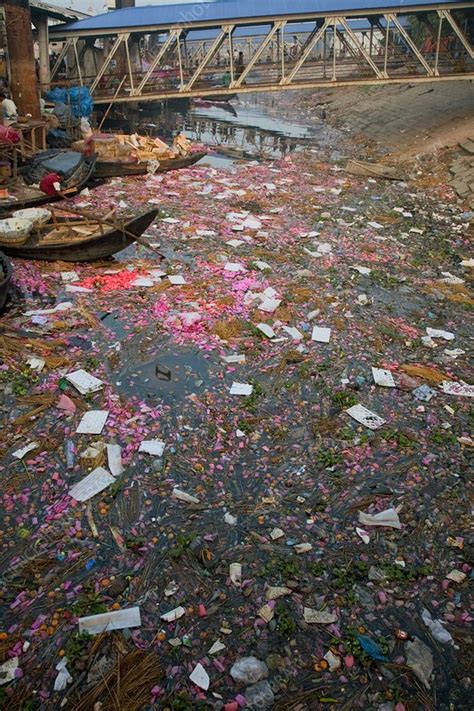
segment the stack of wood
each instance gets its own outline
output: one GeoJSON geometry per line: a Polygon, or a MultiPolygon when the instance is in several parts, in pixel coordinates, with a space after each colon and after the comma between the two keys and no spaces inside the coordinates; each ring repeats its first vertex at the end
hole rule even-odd
{"type": "Polygon", "coordinates": [[[125,134],[119,134],[107,135],[101,134],[92,136],[84,140],[79,141],[73,144],[72,149],[88,154],[95,153],[99,161],[112,162],[124,162],[137,163],[153,161],[168,160],[189,154],[191,147],[191,143],[183,134],[179,134],[174,140],[172,148],[158,138],[153,138],[136,134],[129,135],[125,134]]]}

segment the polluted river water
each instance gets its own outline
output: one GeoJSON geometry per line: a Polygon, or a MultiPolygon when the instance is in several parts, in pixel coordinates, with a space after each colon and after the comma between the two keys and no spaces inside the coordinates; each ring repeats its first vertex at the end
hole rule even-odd
{"type": "Polygon", "coordinates": [[[217,108],[201,107],[190,112],[203,137],[232,130],[245,151],[284,137],[295,146],[268,159],[210,164],[208,159],[184,171],[113,180],[72,200],[87,210],[138,212],[154,206],[160,213],[145,237],[167,257],[162,260],[139,244],[108,261],[74,265],[14,260],[14,285],[0,333],[2,406],[1,472],[1,704],[4,709],[171,709],[360,709],[392,710],[469,708],[469,634],[468,483],[470,378],[468,356],[473,298],[469,284],[469,216],[445,184],[425,184],[414,171],[403,182],[353,176],[340,156],[360,157],[360,148],[324,124],[283,126],[267,115],[256,117],[254,107],[236,106],[237,115],[215,120],[217,108]]]}

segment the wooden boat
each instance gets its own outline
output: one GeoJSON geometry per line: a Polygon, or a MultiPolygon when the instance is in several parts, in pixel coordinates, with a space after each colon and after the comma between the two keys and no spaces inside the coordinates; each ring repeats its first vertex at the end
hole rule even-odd
{"type": "Polygon", "coordinates": [[[204,101],[214,103],[216,104],[221,103],[227,103],[237,98],[239,94],[235,93],[231,93],[226,95],[209,95],[198,98],[204,101]]]}
{"type": "Polygon", "coordinates": [[[103,223],[78,218],[55,219],[54,223],[50,222],[38,230],[33,232],[25,243],[12,245],[0,244],[1,248],[11,257],[48,261],[83,262],[105,259],[119,252],[132,244],[145,231],[155,218],[158,210],[152,210],[120,223],[109,226],[106,218],[103,223]]]}
{"type": "Polygon", "coordinates": [[[12,275],[12,266],[10,261],[3,252],[0,252],[0,313],[2,313],[4,309],[8,293],[8,291],[12,275]]]}
{"type": "MultiPolygon", "coordinates": [[[[102,179],[107,178],[142,175],[147,173],[148,166],[148,162],[133,163],[127,162],[102,161],[98,160],[96,164],[94,178],[102,179]]],[[[159,166],[155,172],[160,173],[176,170],[188,167],[193,165],[206,156],[206,152],[196,152],[185,156],[180,156],[170,159],[164,159],[159,161],[159,166]]]]}
{"type": "MultiPolygon", "coordinates": [[[[16,185],[9,189],[10,198],[4,199],[0,199],[0,216],[4,216],[16,210],[39,206],[63,199],[63,196],[50,196],[43,193],[40,189],[28,186],[20,180],[16,185]]],[[[86,158],[79,172],[63,184],[64,191],[70,196],[74,195],[84,189],[94,173],[96,162],[96,156],[91,156],[86,158]]]]}
{"type": "Polygon", "coordinates": [[[221,100],[223,101],[210,100],[197,98],[193,100],[193,106],[196,108],[217,108],[231,114],[235,117],[238,116],[237,112],[231,103],[227,101],[221,100]]]}

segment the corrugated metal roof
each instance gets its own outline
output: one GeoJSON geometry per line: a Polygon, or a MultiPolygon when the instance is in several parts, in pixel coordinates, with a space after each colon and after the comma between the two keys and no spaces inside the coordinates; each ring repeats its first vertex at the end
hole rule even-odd
{"type": "MultiPolygon", "coordinates": [[[[267,34],[269,29],[269,24],[264,25],[258,25],[237,27],[233,35],[234,39],[247,38],[262,36],[267,34]]],[[[214,39],[219,35],[220,29],[196,29],[189,32],[187,36],[187,41],[209,41],[214,39]]],[[[303,34],[309,34],[314,28],[314,22],[299,22],[295,21],[287,24],[284,33],[289,36],[303,34]]],[[[369,31],[371,26],[369,20],[359,19],[348,21],[351,28],[354,32],[369,31]]],[[[401,18],[400,21],[403,26],[407,26],[409,22],[407,18],[401,18]]],[[[383,27],[385,23],[382,19],[381,23],[383,27]]],[[[341,27],[341,32],[346,31],[341,27]]]]}
{"type": "MultiPolygon", "coordinates": [[[[286,0],[228,0],[223,2],[201,2],[184,4],[136,7],[113,11],[83,20],[52,28],[52,33],[59,34],[86,32],[95,31],[99,32],[119,30],[130,30],[147,27],[168,27],[172,25],[209,25],[236,20],[258,20],[274,16],[299,17],[307,15],[341,12],[356,12],[360,10],[362,16],[366,10],[378,10],[387,11],[390,7],[398,11],[407,7],[427,7],[440,5],[432,0],[294,0],[290,3],[286,0]]],[[[443,5],[465,4],[455,0],[442,0],[443,5]]]]}

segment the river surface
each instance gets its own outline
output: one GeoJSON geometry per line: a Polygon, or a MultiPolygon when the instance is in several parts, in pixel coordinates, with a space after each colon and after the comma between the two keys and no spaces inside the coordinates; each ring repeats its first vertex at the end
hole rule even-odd
{"type": "MultiPolygon", "coordinates": [[[[203,160],[214,167],[230,167],[238,160],[252,160],[279,159],[291,153],[308,147],[337,146],[341,134],[318,117],[310,121],[297,118],[283,118],[278,110],[279,102],[274,98],[249,95],[226,102],[192,101],[171,102],[167,104],[145,104],[136,117],[140,132],[170,140],[177,131],[183,131],[191,141],[206,145],[212,152],[203,160]]],[[[117,129],[121,124],[115,120],[107,130],[117,129]]],[[[123,130],[129,130],[128,124],[133,121],[123,121],[123,130]]]]}

